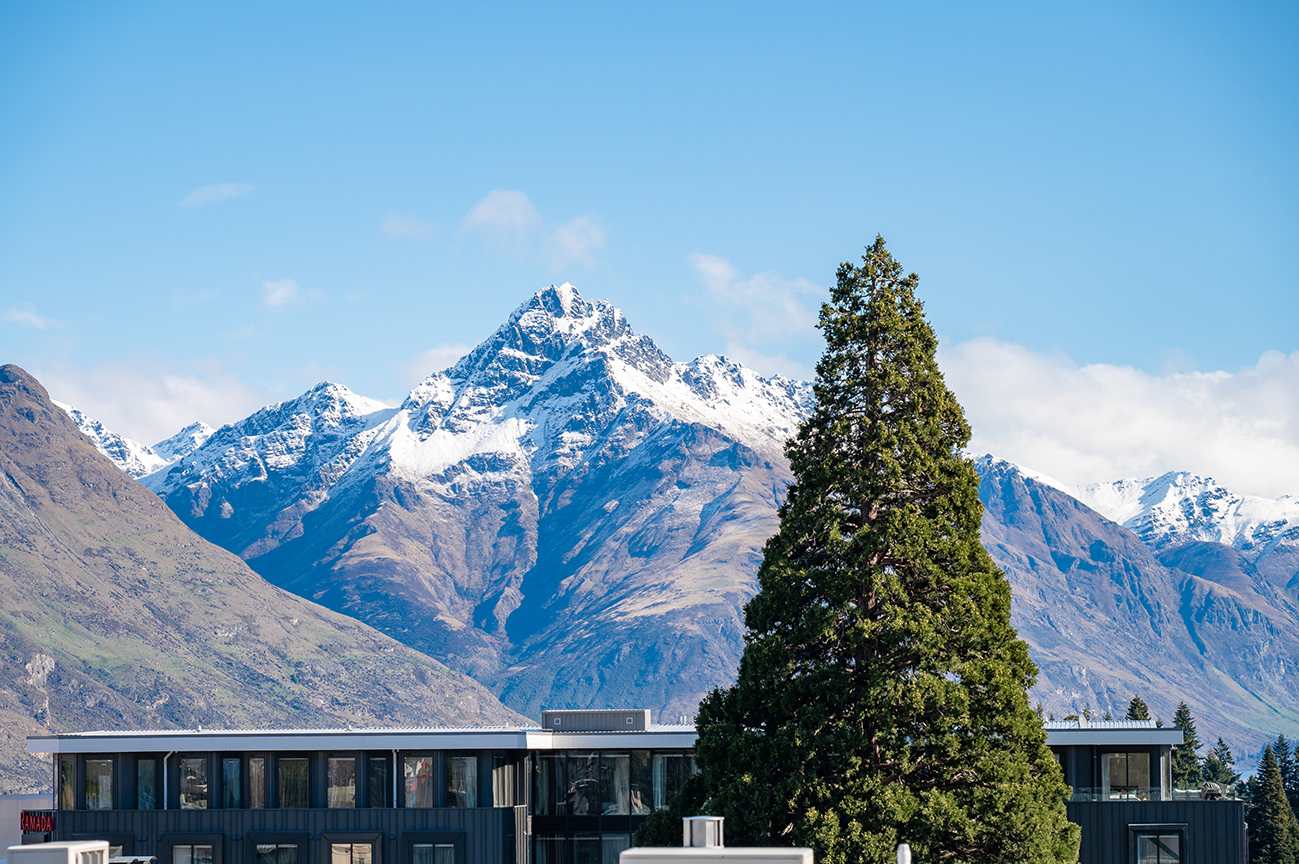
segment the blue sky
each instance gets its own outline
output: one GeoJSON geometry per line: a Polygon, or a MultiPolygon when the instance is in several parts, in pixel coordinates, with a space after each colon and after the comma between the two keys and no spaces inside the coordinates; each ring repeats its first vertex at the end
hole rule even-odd
{"type": "MultiPolygon", "coordinates": [[[[805,372],[819,344],[807,322],[836,267],[879,231],[914,271],[946,350],[994,356],[976,385],[996,376],[1010,350],[1060,375],[1115,368],[1159,392],[1170,380],[1195,386],[1161,421],[1174,431],[1219,374],[1263,388],[1246,409],[1296,463],[1290,488],[1299,488],[1299,407],[1266,407],[1299,366],[1299,15],[1294,4],[1087,4],[1046,12],[1037,5],[955,8],[913,5],[503,8],[437,10],[420,3],[368,12],[309,4],[203,9],[196,4],[46,4],[6,5],[0,43],[0,355],[40,373],[54,391],[147,441],[187,414],[219,422],[330,377],[376,398],[398,399],[416,377],[485,335],[537,286],[564,278],[623,307],[633,324],[678,358],[727,351],[766,371],[805,372]]],[[[1141,470],[1251,444],[1252,439],[1136,459],[1148,441],[1123,444],[1132,455],[1088,470],[1141,470]]],[[[1066,416],[1032,436],[1058,436],[1066,416]]],[[[987,416],[985,429],[1025,421],[987,416]]],[[[971,405],[977,429],[991,407],[971,405]]]]}

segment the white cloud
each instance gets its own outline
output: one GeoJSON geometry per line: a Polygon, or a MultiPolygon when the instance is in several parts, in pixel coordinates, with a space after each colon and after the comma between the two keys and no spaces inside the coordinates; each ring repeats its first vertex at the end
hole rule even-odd
{"type": "Polygon", "coordinates": [[[410,385],[418,383],[433,373],[445,370],[472,350],[472,346],[456,343],[450,343],[429,348],[409,360],[404,367],[405,378],[410,385]]]}
{"type": "Polygon", "coordinates": [[[277,307],[285,305],[298,297],[299,293],[298,283],[291,278],[264,281],[262,286],[263,304],[269,307],[277,307]]]}
{"type": "Polygon", "coordinates": [[[180,202],[180,206],[187,208],[197,208],[238,199],[251,195],[255,188],[252,184],[244,182],[223,182],[196,187],[183,197],[180,202]]]}
{"type": "Polygon", "coordinates": [[[33,371],[53,398],[71,405],[102,421],[107,428],[139,441],[151,444],[171,435],[196,419],[216,426],[241,419],[271,400],[218,369],[196,373],[182,372],[159,372],[152,366],[119,364],[88,369],[66,367],[33,371]]]}
{"type": "Polygon", "coordinates": [[[432,234],[433,228],[432,224],[415,216],[408,214],[393,213],[386,216],[381,225],[381,230],[386,236],[402,239],[416,239],[428,237],[432,234]]]}
{"type": "Polygon", "coordinates": [[[531,232],[540,226],[541,220],[536,208],[526,194],[520,191],[498,189],[490,192],[473,206],[464,218],[465,228],[511,235],[521,235],[531,232]]]}
{"type": "Polygon", "coordinates": [[[38,330],[47,330],[57,322],[39,313],[31,306],[11,307],[4,312],[4,321],[38,330]]]}
{"type": "Polygon", "coordinates": [[[940,360],[950,385],[964,405],[973,429],[972,451],[989,451],[1074,485],[1127,477],[1142,477],[1180,469],[1211,475],[1233,491],[1260,495],[1299,494],[1299,354],[1265,353],[1254,366],[1238,371],[1150,373],[1130,367],[1107,364],[1077,364],[1065,358],[1040,354],[1018,345],[991,340],[973,340],[940,351],[940,360]]]}
{"type": "Polygon", "coordinates": [[[728,345],[727,353],[761,372],[777,372],[798,378],[811,375],[811,363],[795,359],[800,356],[814,357],[820,350],[820,337],[815,327],[819,306],[825,291],[807,279],[767,272],[743,275],[729,260],[717,255],[699,253],[689,256],[689,262],[704,286],[707,296],[717,308],[716,319],[728,345]]]}
{"type": "Polygon", "coordinates": [[[604,246],[606,238],[603,226],[593,218],[586,216],[579,216],[557,227],[552,233],[549,242],[555,267],[564,267],[574,263],[589,266],[594,263],[594,255],[604,246]]]}

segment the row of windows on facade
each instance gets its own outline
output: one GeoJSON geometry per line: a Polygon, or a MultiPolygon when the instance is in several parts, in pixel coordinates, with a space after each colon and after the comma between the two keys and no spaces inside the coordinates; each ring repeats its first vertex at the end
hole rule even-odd
{"type": "MultiPolygon", "coordinates": [[[[633,751],[626,753],[539,754],[533,813],[546,816],[643,815],[666,806],[696,768],[692,754],[633,751]]],[[[258,756],[247,758],[247,797],[242,779],[243,761],[238,756],[220,759],[222,809],[266,808],[267,758],[258,756]]],[[[445,806],[465,808],[479,806],[477,755],[446,756],[445,806]]],[[[310,758],[282,757],[275,760],[279,808],[310,808],[310,758]]],[[[211,798],[207,757],[180,757],[177,761],[180,809],[207,809],[218,805],[211,798]]],[[[423,808],[435,806],[434,756],[406,756],[402,763],[406,807],[423,808]]],[[[357,807],[357,758],[329,757],[326,761],[327,806],[334,809],[357,807]]],[[[115,809],[113,758],[85,758],[85,808],[92,810],[115,809]]],[[[141,758],[136,761],[136,810],[159,808],[158,759],[141,758]]],[[[369,806],[391,807],[388,758],[368,756],[366,800],[369,806]]],[[[62,809],[75,810],[75,757],[65,754],[59,761],[59,804],[62,809]]]]}
{"type": "MultiPolygon", "coordinates": [[[[330,864],[373,864],[373,844],[364,842],[329,843],[330,864]]],[[[254,846],[254,864],[299,864],[299,845],[286,843],[259,843],[254,846]]],[[[411,848],[412,864],[455,864],[455,846],[449,843],[414,843],[411,848]]],[[[209,844],[177,844],[172,846],[172,864],[215,864],[214,847],[209,844]]]]}

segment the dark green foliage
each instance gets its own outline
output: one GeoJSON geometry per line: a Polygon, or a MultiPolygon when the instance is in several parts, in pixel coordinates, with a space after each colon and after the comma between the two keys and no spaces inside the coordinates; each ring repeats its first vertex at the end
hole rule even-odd
{"type": "Polygon", "coordinates": [[[1183,732],[1183,743],[1172,749],[1172,772],[1175,788],[1196,788],[1202,780],[1203,769],[1198,751],[1202,745],[1189,706],[1184,702],[1179,702],[1174,717],[1174,726],[1183,732]]]}
{"type": "Polygon", "coordinates": [[[706,789],[703,776],[696,774],[689,778],[667,808],[653,811],[632,838],[632,847],[676,847],[682,845],[682,818],[689,816],[706,814],[706,789]]]}
{"type": "Polygon", "coordinates": [[[1299,810],[1299,765],[1296,761],[1296,752],[1295,748],[1284,735],[1279,735],[1273,746],[1287,799],[1292,809],[1299,810]]]}
{"type": "Polygon", "coordinates": [[[1203,774],[1204,780],[1219,784],[1224,788],[1224,792],[1229,795],[1233,793],[1236,786],[1240,781],[1240,775],[1236,772],[1234,756],[1225,741],[1220,736],[1216,743],[1206,756],[1204,762],[1203,774]]]}
{"type": "Polygon", "coordinates": [[[1248,817],[1250,857],[1251,864],[1295,864],[1295,838],[1292,834],[1295,819],[1285,795],[1281,774],[1273,747],[1269,745],[1264,751],[1262,762],[1253,786],[1252,804],[1248,817]]]}
{"type": "Polygon", "coordinates": [[[1147,720],[1151,719],[1149,709],[1146,703],[1138,696],[1134,695],[1131,700],[1128,707],[1125,719],[1130,720],[1147,720]]]}
{"type": "Polygon", "coordinates": [[[811,845],[819,864],[892,862],[897,842],[909,842],[920,862],[1076,862],[1079,830],[1065,819],[1066,787],[1026,693],[1037,671],[1010,623],[1010,586],[978,541],[981,512],[973,464],[961,454],[970,434],[963,412],[944,382],[934,357],[937,341],[915,294],[917,277],[905,274],[878,237],[857,267],[845,262],[819,320],[827,347],[817,367],[815,409],[787,450],[795,478],[758,575],[759,591],[746,608],[746,645],[736,685],[710,693],[698,712],[698,754],[708,795],[707,812],[726,817],[727,845],[811,845]]]}

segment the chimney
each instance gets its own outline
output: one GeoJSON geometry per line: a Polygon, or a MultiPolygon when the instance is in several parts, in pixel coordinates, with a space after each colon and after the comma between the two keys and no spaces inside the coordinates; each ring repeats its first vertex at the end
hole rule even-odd
{"type": "Polygon", "coordinates": [[[724,846],[723,827],[723,817],[709,816],[683,817],[683,846],[689,848],[719,848],[724,846]]]}

